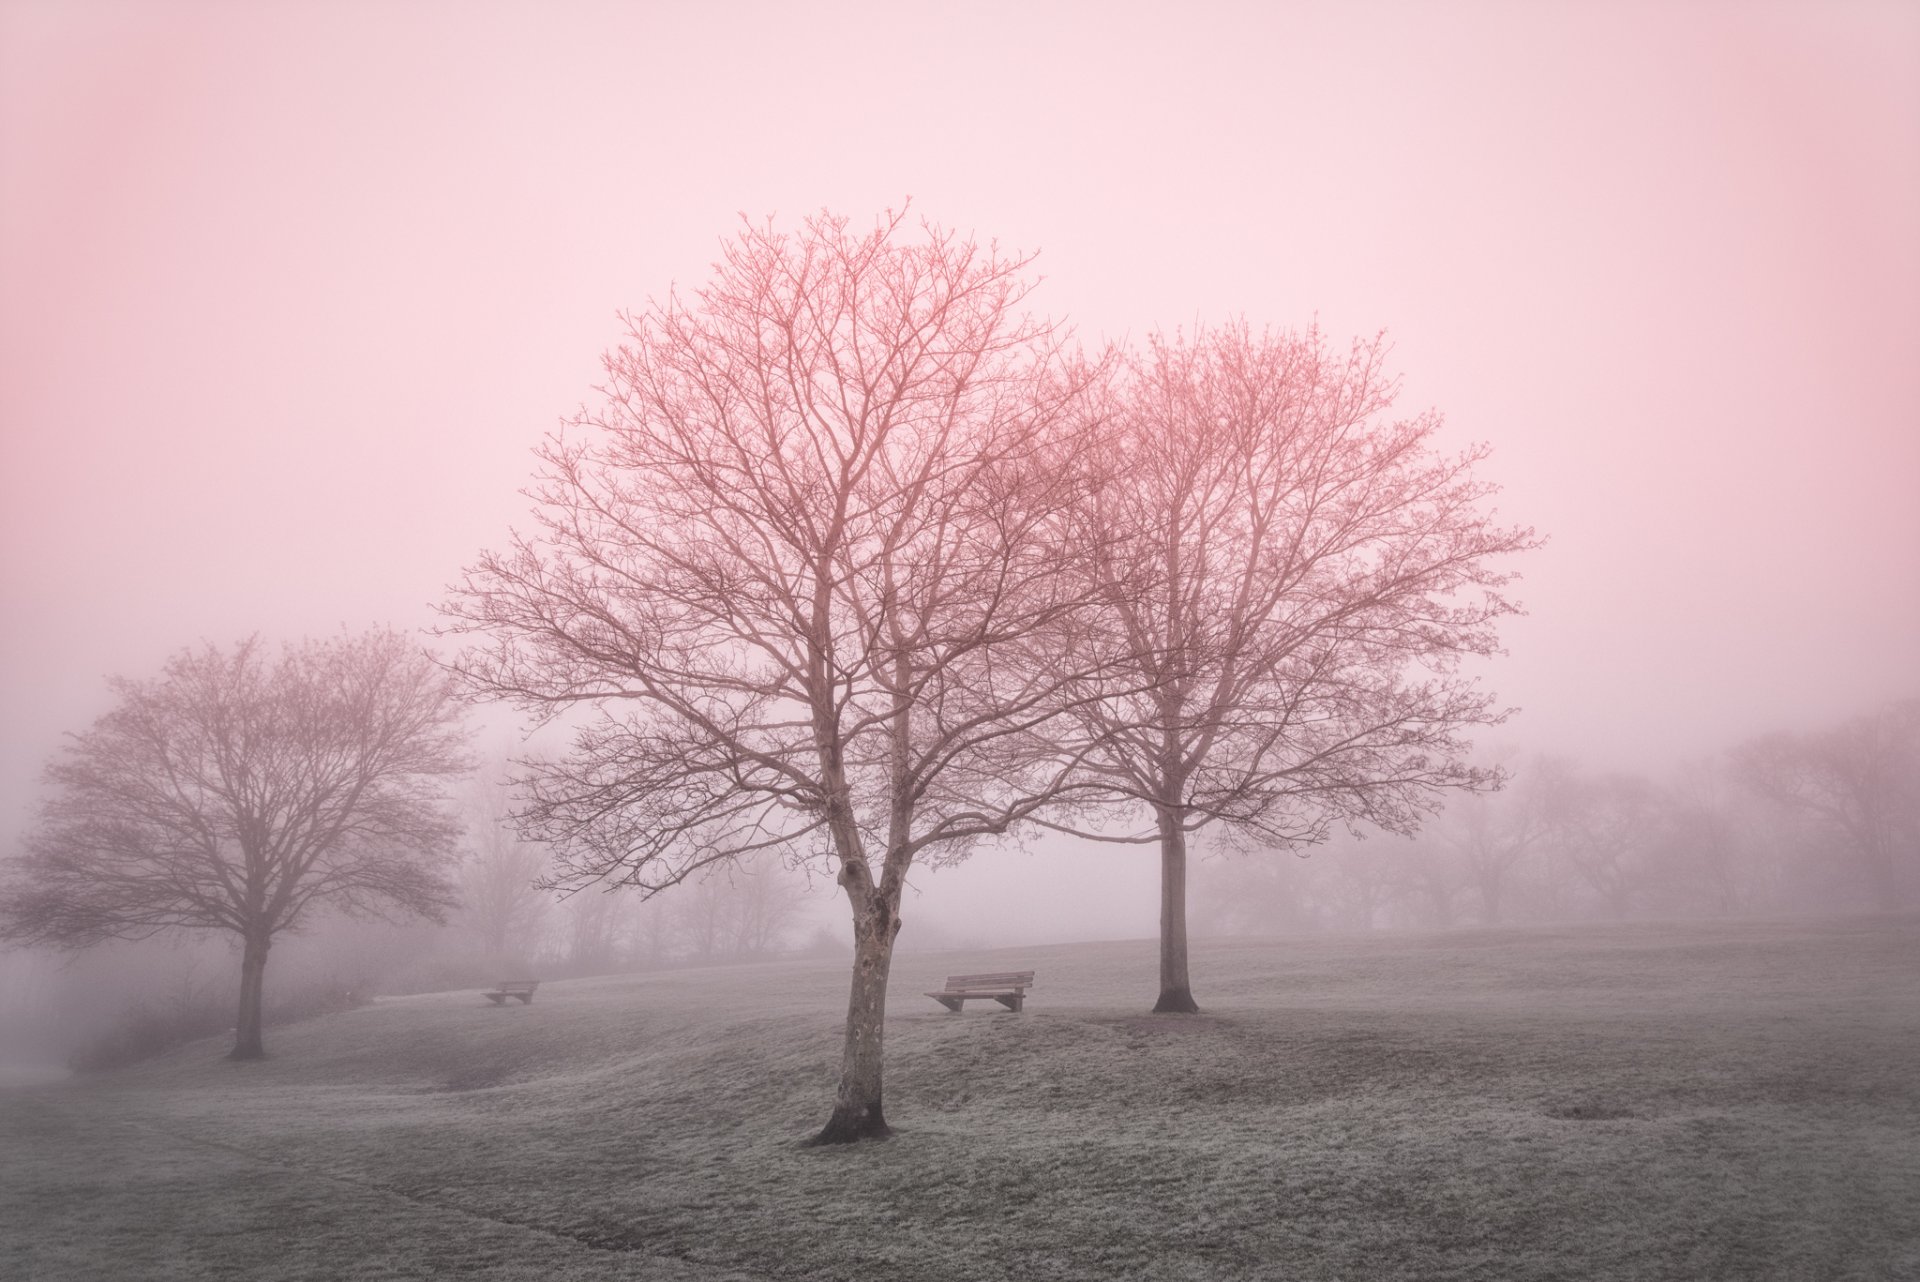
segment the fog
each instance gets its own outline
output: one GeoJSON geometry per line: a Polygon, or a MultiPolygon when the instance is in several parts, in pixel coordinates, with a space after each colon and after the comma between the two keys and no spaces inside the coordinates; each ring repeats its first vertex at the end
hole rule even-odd
{"type": "MultiPolygon", "coordinates": [[[[29,824],[42,765],[109,705],[106,675],[149,676],[182,645],[431,624],[446,583],[526,517],[532,445],[591,392],[624,310],[698,283],[741,213],[788,223],[823,207],[863,219],[903,203],[944,225],[1040,252],[1037,306],[1072,323],[1088,344],[1230,319],[1391,338],[1403,408],[1443,410],[1452,444],[1487,441],[1504,517],[1549,536],[1523,563],[1525,605],[1484,679],[1518,712],[1488,737],[1489,751],[1663,779],[1765,731],[1818,731],[1920,690],[1920,73],[1920,16],[1910,5],[1216,6],[1194,16],[1146,6],[724,8],[13,3],[0,12],[0,589],[0,831],[29,824]]],[[[1157,915],[1154,851],[1041,837],[912,878],[903,948],[1150,937],[1157,915]]],[[[787,941],[845,927],[829,881],[817,878],[787,941]]],[[[1678,898],[1639,911],[1691,912],[1678,898]]]]}

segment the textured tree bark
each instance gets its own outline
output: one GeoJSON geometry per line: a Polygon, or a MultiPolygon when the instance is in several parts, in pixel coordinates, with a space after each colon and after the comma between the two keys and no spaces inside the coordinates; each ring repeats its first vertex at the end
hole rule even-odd
{"type": "Polygon", "coordinates": [[[1186,914],[1186,835],[1176,814],[1162,807],[1157,811],[1161,842],[1160,995],[1153,1009],[1155,1013],[1196,1013],[1199,1009],[1190,991],[1186,914]]]}
{"type": "Polygon", "coordinates": [[[235,1045],[228,1058],[235,1060],[257,1060],[265,1057],[262,1036],[262,1001],[264,972],[271,938],[258,938],[248,935],[244,944],[235,1045]]]}
{"type": "Polygon", "coordinates": [[[844,1042],[841,1074],[834,1110],[828,1123],[809,1143],[816,1145],[850,1143],[865,1139],[884,1139],[892,1135],[883,1115],[883,1037],[886,996],[892,949],[900,925],[896,907],[881,890],[866,891],[854,912],[855,956],[844,1042]]]}

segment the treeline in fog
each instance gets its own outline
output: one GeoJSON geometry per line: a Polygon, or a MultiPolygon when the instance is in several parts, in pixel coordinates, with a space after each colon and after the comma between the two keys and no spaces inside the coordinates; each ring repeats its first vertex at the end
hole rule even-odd
{"type": "MultiPolygon", "coordinates": [[[[455,792],[461,834],[451,877],[457,897],[444,922],[371,920],[328,911],[278,944],[264,1006],[268,1025],[364,1004],[378,996],[485,986],[520,975],[549,979],[761,960],[798,953],[841,955],[846,946],[805,914],[807,878],[770,855],[722,869],[651,899],[594,886],[566,896],[541,884],[550,873],[548,849],[514,834],[503,761],[484,764],[455,792]]],[[[8,1032],[0,1060],[66,1059],[76,1068],[109,1067],[146,1057],[187,1040],[231,1031],[239,985],[233,940],[198,933],[127,942],[65,956],[38,950],[0,954],[0,1025],[8,1032]]]]}
{"type": "Polygon", "coordinates": [[[1195,902],[1197,932],[1251,935],[1390,928],[1898,910],[1920,901],[1920,699],[1903,699],[1822,730],[1766,733],[1660,775],[1596,769],[1568,756],[1510,751],[1499,762],[1509,780],[1499,792],[1458,794],[1414,835],[1347,833],[1290,857],[1269,851],[1221,852],[1199,864],[1195,902]]]}

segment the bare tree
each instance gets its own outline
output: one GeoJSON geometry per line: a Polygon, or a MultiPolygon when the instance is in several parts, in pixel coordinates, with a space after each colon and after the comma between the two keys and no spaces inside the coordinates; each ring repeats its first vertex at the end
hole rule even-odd
{"type": "Polygon", "coordinates": [[[567,971],[575,976],[611,973],[619,969],[632,958],[631,938],[635,924],[607,887],[569,895],[563,902],[560,943],[563,950],[567,971]]]}
{"type": "Polygon", "coordinates": [[[1418,840],[1403,840],[1393,843],[1401,849],[1393,864],[1393,879],[1399,901],[1414,906],[1414,919],[1431,928],[1450,929],[1456,924],[1458,903],[1468,889],[1469,881],[1466,870],[1445,846],[1418,840]]]}
{"type": "Polygon", "coordinates": [[[1649,861],[1656,856],[1667,833],[1671,812],[1667,797],[1647,779],[1639,775],[1615,773],[1595,777],[1567,776],[1555,791],[1549,818],[1559,850],[1585,884],[1597,895],[1607,915],[1621,921],[1629,915],[1649,882],[1649,861]]]}
{"type": "Polygon", "coordinates": [[[550,895],[539,887],[548,870],[549,853],[543,845],[521,839],[513,825],[511,799],[504,781],[509,764],[498,760],[476,775],[464,799],[466,830],[459,873],[460,919],[476,935],[489,960],[499,962],[511,957],[524,959],[532,953],[551,903],[550,895]]]}
{"type": "Polygon", "coordinates": [[[1193,1011],[1186,932],[1187,845],[1192,832],[1215,822],[1267,847],[1296,848],[1323,840],[1334,823],[1363,823],[1404,835],[1432,808],[1439,790],[1490,787],[1498,776],[1466,762],[1463,731],[1505,715],[1458,668],[1461,658],[1496,653],[1495,623],[1516,609],[1500,592],[1510,579],[1491,562],[1536,543],[1531,530],[1498,527],[1484,509],[1494,487],[1473,477],[1484,447],[1447,457],[1433,450],[1436,414],[1389,422],[1396,386],[1384,373],[1381,340],[1333,352],[1317,334],[1255,334],[1243,325],[1155,342],[1127,367],[1112,453],[1120,468],[1097,498],[1097,576],[1109,626],[1138,667],[1133,690],[1088,703],[1087,720],[1102,746],[1094,765],[1114,794],[1147,809],[1153,832],[1119,839],[1157,841],[1162,853],[1159,1011],[1193,1011]]]}
{"type": "Polygon", "coordinates": [[[1517,865],[1538,846],[1547,831],[1547,802],[1556,766],[1542,759],[1520,773],[1520,779],[1496,793],[1469,792],[1450,801],[1436,835],[1457,857],[1478,899],[1479,917],[1483,925],[1495,925],[1501,922],[1506,888],[1517,865]]]}
{"type": "Polygon", "coordinates": [[[764,857],[748,866],[743,877],[730,880],[728,898],[732,928],[732,950],[738,957],[766,956],[782,947],[804,904],[807,887],[776,860],[764,857]]]}
{"type": "Polygon", "coordinates": [[[687,948],[685,956],[694,961],[742,960],[766,955],[776,950],[799,912],[805,893],[805,884],[771,852],[766,852],[712,869],[679,891],[672,920],[687,948]]]}
{"type": "Polygon", "coordinates": [[[1826,732],[1807,734],[1777,733],[1750,741],[1734,751],[1735,768],[1752,790],[1790,809],[1813,816],[1838,837],[1874,903],[1885,910],[1905,905],[1914,891],[1914,872],[1920,868],[1920,699],[1899,700],[1826,732]]]}
{"type": "Polygon", "coordinates": [[[1664,861],[1680,881],[1677,888],[1683,898],[1694,900],[1716,915],[1730,915],[1746,910],[1761,892],[1770,871],[1763,844],[1751,815],[1751,800],[1738,785],[1729,758],[1723,754],[1684,763],[1674,771],[1669,786],[1671,852],[1664,861]]]}
{"type": "Polygon", "coordinates": [[[1405,879],[1397,875],[1399,862],[1407,853],[1396,845],[1354,832],[1336,836],[1330,848],[1318,851],[1314,863],[1320,867],[1320,888],[1336,920],[1343,928],[1370,931],[1382,926],[1382,920],[1405,891],[1405,879]]]}
{"type": "Polygon", "coordinates": [[[1253,936],[1269,936],[1311,933],[1320,927],[1324,908],[1315,894],[1318,865],[1311,867],[1300,857],[1285,860],[1253,857],[1210,858],[1196,863],[1191,908],[1203,934],[1253,936]]]}
{"type": "Polygon", "coordinates": [[[442,781],[465,769],[458,709],[444,676],[411,642],[391,630],[288,647],[275,658],[256,637],[225,652],[210,645],[176,654],[156,681],[113,680],[119,705],[81,735],[46,772],[53,792],[0,901],[0,933],[10,940],[74,948],[177,929],[230,930],[241,942],[241,986],[233,1059],[262,1057],[261,1002],[264,970],[273,941],[323,904],[353,912],[441,919],[451,897],[440,867],[451,855],[458,829],[440,806],[442,781]]]}
{"type": "Polygon", "coordinates": [[[603,407],[579,415],[543,448],[538,533],[480,560],[445,608],[452,629],[489,636],[459,663],[473,689],[548,715],[585,708],[570,755],[532,771],[524,831],[555,846],[568,885],[604,880],[654,893],[718,864],[770,851],[831,864],[851,910],[856,946],[838,1096],[818,1143],[884,1136],[881,1029],[904,880],[915,862],[960,859],[976,840],[1004,832],[1061,794],[1077,763],[1045,730],[1074,678],[1076,576],[1054,573],[1069,550],[1076,480],[1092,453],[1070,440],[1079,390],[1047,326],[1019,317],[1024,262],[935,229],[906,244],[895,216],[864,235],[823,214],[791,236],[751,225],[725,247],[713,280],[689,302],[674,296],[629,321],[630,343],[607,357],[603,407]]]}

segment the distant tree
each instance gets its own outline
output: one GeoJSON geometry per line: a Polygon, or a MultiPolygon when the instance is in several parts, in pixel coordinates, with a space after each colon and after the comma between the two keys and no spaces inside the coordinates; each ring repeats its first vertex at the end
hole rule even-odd
{"type": "Polygon", "coordinates": [[[1507,887],[1517,866],[1538,846],[1546,834],[1548,789],[1541,777],[1555,769],[1550,763],[1540,762],[1520,772],[1519,780],[1496,793],[1471,792],[1451,800],[1435,834],[1439,843],[1454,854],[1478,902],[1478,914],[1482,925],[1501,923],[1507,887]]]}
{"type": "Polygon", "coordinates": [[[552,905],[551,894],[538,885],[548,872],[549,851],[542,845],[522,839],[513,824],[511,800],[504,781],[510,765],[497,760],[476,774],[461,803],[466,824],[458,882],[460,902],[459,920],[475,935],[490,961],[530,957],[536,948],[542,925],[552,905]]]}
{"type": "Polygon", "coordinates": [[[704,876],[687,884],[677,895],[673,904],[676,930],[687,947],[687,959],[697,964],[710,963],[727,958],[731,951],[727,887],[718,870],[711,870],[704,876]]]}
{"type": "Polygon", "coordinates": [[[807,887],[776,859],[764,858],[745,869],[742,875],[729,879],[730,927],[731,952],[740,957],[763,957],[782,948],[804,904],[807,887]]]}
{"type": "Polygon", "coordinates": [[[805,894],[805,885],[770,852],[711,869],[677,893],[673,915],[689,961],[708,962],[758,957],[776,951],[797,915],[805,894]]]}
{"type": "Polygon", "coordinates": [[[1749,813],[1752,803],[1740,788],[1725,754],[1685,763],[1674,772],[1669,787],[1671,853],[1663,860],[1680,879],[1679,896],[1717,915],[1730,915],[1747,909],[1760,892],[1769,872],[1757,829],[1749,813]]]}
{"type": "Polygon", "coordinates": [[[1084,714],[1101,748],[1092,765],[1114,794],[1146,808],[1151,840],[1161,847],[1160,990],[1155,1011],[1193,1011],[1185,920],[1188,839],[1211,823],[1266,847],[1296,848],[1321,842],[1335,823],[1364,824],[1404,835],[1435,807],[1442,790],[1490,787],[1498,776],[1468,763],[1465,731],[1503,718],[1492,697],[1458,672],[1462,658],[1497,653],[1496,622],[1517,609],[1501,592],[1510,579],[1494,562],[1535,545],[1533,531],[1496,525],[1486,504],[1496,487],[1473,476],[1485,448],[1448,456],[1434,449],[1437,414],[1390,420],[1396,385],[1384,372],[1381,340],[1331,351],[1318,334],[1255,334],[1243,325],[1153,342],[1125,367],[1111,452],[1116,479],[1097,493],[1097,576],[1108,627],[1138,667],[1130,691],[1088,703],[1084,714]]]}
{"type": "Polygon", "coordinates": [[[273,657],[256,637],[225,652],[210,645],[176,654],[156,681],[113,680],[119,702],[46,770],[52,794],[0,897],[0,934],[11,941],[74,948],[179,929],[228,930],[241,942],[241,983],[233,1059],[262,1057],[262,980],[273,940],[325,904],[353,913],[441,918],[452,897],[442,870],[459,831],[440,804],[442,783],[466,768],[458,709],[444,676],[407,638],[388,630],[292,646],[273,657]]]}
{"type": "Polygon", "coordinates": [[[1445,844],[1429,840],[1395,842],[1402,848],[1391,866],[1391,876],[1399,901],[1412,906],[1412,916],[1423,926],[1439,929],[1450,929],[1456,924],[1459,904],[1469,888],[1466,870],[1445,844]]]}
{"type": "Polygon", "coordinates": [[[1257,936],[1309,934],[1320,928],[1323,906],[1316,895],[1316,877],[1325,861],[1231,856],[1196,862],[1191,908],[1200,934],[1257,936]]]}
{"type": "Polygon", "coordinates": [[[1906,905],[1915,893],[1915,872],[1920,870],[1920,698],[1895,701],[1828,731],[1807,734],[1777,733],[1756,738],[1734,750],[1735,768],[1749,788],[1780,805],[1816,818],[1836,837],[1874,902],[1884,910],[1906,905]]]}
{"type": "Polygon", "coordinates": [[[1320,866],[1321,889],[1335,922],[1342,928],[1369,931],[1386,924],[1386,917],[1406,890],[1405,879],[1399,875],[1398,865],[1407,852],[1377,836],[1367,839],[1354,834],[1339,834],[1327,848],[1317,851],[1311,861],[1320,866]]]}
{"type": "Polygon", "coordinates": [[[1047,325],[1020,318],[1025,263],[935,229],[905,244],[897,217],[856,235],[841,218],[818,216],[793,236],[751,226],[725,246],[713,280],[689,302],[673,297],[630,322],[630,343],[608,356],[604,406],[582,414],[543,448],[538,534],[481,559],[445,608],[452,630],[490,637],[459,662],[472,688],[548,715],[586,709],[570,755],[533,771],[523,830],[557,850],[562,880],[578,885],[602,880],[652,893],[759,851],[827,860],[848,900],[856,946],[838,1094],[818,1143],[883,1136],[882,1035],[887,982],[907,873],[918,862],[949,862],[1055,800],[1073,777],[1074,754],[1046,732],[1076,674],[1073,628],[1081,576],[1056,572],[1070,551],[1076,480],[1096,455],[1071,439],[1079,390],[1047,325]]]}
{"type": "Polygon", "coordinates": [[[599,889],[582,888],[563,900],[561,947],[567,972],[576,975],[610,974],[621,968],[623,962],[630,959],[633,950],[628,946],[633,924],[607,886],[599,889]]]}
{"type": "Polygon", "coordinates": [[[1649,861],[1661,847],[1671,815],[1667,799],[1651,781],[1639,775],[1615,773],[1598,776],[1568,776],[1555,793],[1549,818],[1560,852],[1585,884],[1596,894],[1607,915],[1618,921],[1627,918],[1649,882],[1649,861]]]}

